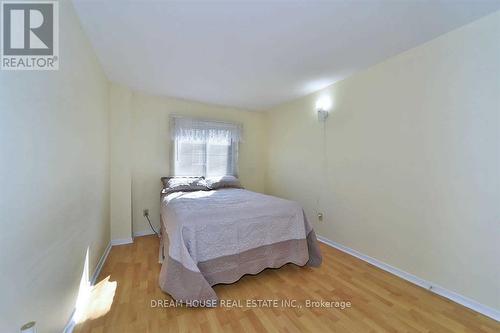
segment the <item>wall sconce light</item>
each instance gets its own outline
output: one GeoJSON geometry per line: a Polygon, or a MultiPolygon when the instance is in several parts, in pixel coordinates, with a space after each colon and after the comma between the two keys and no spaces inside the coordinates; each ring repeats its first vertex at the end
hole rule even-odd
{"type": "Polygon", "coordinates": [[[326,97],[321,97],[316,103],[316,108],[318,116],[318,121],[322,122],[326,121],[327,116],[328,118],[330,107],[331,109],[331,103],[332,105],[330,98],[326,97]]]}
{"type": "Polygon", "coordinates": [[[36,324],[33,320],[32,322],[27,323],[21,327],[21,333],[35,333],[37,332],[36,328],[36,324]]]}

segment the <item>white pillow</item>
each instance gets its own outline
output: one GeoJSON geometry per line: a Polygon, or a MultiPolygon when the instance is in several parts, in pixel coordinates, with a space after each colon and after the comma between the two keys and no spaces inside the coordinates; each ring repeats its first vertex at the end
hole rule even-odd
{"type": "Polygon", "coordinates": [[[168,180],[167,185],[165,189],[165,193],[169,193],[181,191],[192,191],[209,190],[209,189],[205,181],[205,179],[197,177],[175,177],[168,180]]]}
{"type": "Polygon", "coordinates": [[[221,188],[243,188],[241,185],[240,181],[236,177],[228,175],[225,176],[211,177],[205,179],[207,187],[212,190],[218,189],[221,188]]]}

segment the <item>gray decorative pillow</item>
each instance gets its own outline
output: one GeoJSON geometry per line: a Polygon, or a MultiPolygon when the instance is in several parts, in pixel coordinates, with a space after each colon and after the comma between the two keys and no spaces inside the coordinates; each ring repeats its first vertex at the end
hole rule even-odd
{"type": "Polygon", "coordinates": [[[212,190],[214,190],[222,188],[243,188],[238,178],[231,176],[227,175],[227,176],[214,177],[210,177],[205,179],[207,187],[212,190]]]}
{"type": "Polygon", "coordinates": [[[168,183],[169,179],[173,178],[171,177],[162,177],[161,179],[163,186],[163,188],[167,188],[168,187],[168,183]]]}
{"type": "Polygon", "coordinates": [[[184,192],[205,190],[209,190],[209,189],[204,178],[198,177],[174,177],[167,180],[166,185],[163,193],[169,193],[182,191],[184,192]]]}

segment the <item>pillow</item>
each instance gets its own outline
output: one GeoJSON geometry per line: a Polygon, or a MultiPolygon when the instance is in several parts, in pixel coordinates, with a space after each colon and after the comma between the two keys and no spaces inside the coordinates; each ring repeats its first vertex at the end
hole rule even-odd
{"type": "Polygon", "coordinates": [[[161,192],[168,193],[183,191],[185,192],[192,191],[209,190],[206,183],[204,178],[199,177],[174,177],[164,181],[163,178],[165,189],[161,192]]]}
{"type": "Polygon", "coordinates": [[[226,176],[214,177],[210,177],[205,180],[206,184],[209,189],[214,190],[221,188],[243,188],[241,185],[240,181],[236,177],[227,175],[226,176]]]}
{"type": "Polygon", "coordinates": [[[202,176],[198,177],[192,176],[188,177],[180,176],[171,176],[167,177],[161,177],[161,181],[163,185],[163,188],[168,188],[169,186],[169,181],[173,179],[181,180],[183,182],[188,182],[190,179],[191,181],[198,180],[204,180],[204,177],[202,176]]]}
{"type": "Polygon", "coordinates": [[[164,189],[168,187],[168,182],[171,177],[162,177],[161,180],[163,186],[163,190],[164,189]]]}

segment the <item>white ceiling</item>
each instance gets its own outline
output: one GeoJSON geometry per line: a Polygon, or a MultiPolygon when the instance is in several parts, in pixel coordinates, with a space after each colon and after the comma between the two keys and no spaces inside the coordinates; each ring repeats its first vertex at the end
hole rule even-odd
{"type": "Polygon", "coordinates": [[[291,1],[174,1],[74,0],[77,12],[109,79],[145,92],[216,104],[259,110],[311,93],[391,56],[411,48],[496,10],[500,9],[500,1],[490,0],[447,0],[409,1],[397,0],[291,1]]]}

